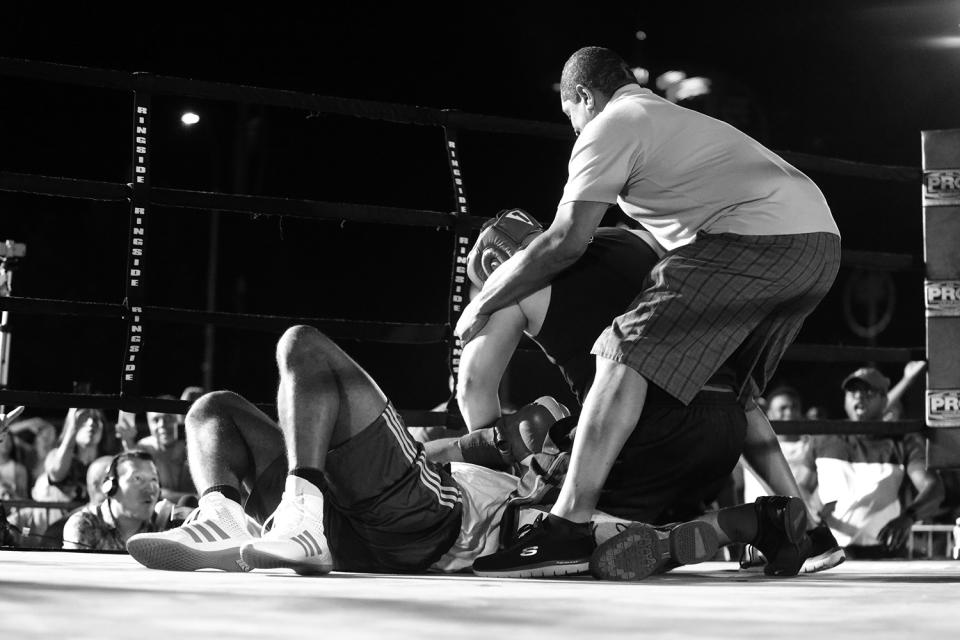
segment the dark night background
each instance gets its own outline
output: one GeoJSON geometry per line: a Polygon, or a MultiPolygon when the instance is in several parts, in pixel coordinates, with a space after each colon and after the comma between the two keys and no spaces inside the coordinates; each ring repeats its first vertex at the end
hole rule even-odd
{"type": "MultiPolygon", "coordinates": [[[[242,12],[179,6],[124,6],[117,16],[96,10],[7,2],[0,26],[0,56],[267,87],[561,123],[565,121],[553,85],[567,56],[582,45],[609,46],[656,77],[671,68],[711,78],[721,113],[772,148],[871,163],[920,167],[920,130],[960,127],[960,1],[889,2],[592,3],[588,5],[461,3],[434,11],[349,2],[349,8],[309,8],[278,5],[242,12]]],[[[440,129],[330,116],[308,118],[300,111],[160,96],[153,103],[152,185],[451,211],[453,202],[440,129]],[[178,122],[187,107],[202,117],[192,129],[178,122]]],[[[445,316],[453,237],[445,230],[221,214],[217,310],[406,322],[442,322],[445,316]]],[[[0,77],[0,170],[121,182],[129,182],[131,103],[128,93],[0,77]]],[[[0,238],[27,243],[29,256],[17,273],[14,295],[114,302],[122,301],[128,213],[126,206],[0,192],[0,238]]],[[[14,316],[10,388],[69,392],[73,381],[89,381],[96,392],[117,393],[124,331],[121,322],[22,315],[14,316]]],[[[569,143],[516,136],[464,133],[461,140],[465,187],[473,215],[489,215],[506,206],[523,206],[548,223],[565,180],[569,143]]],[[[849,249],[922,254],[920,185],[809,173],[826,193],[849,249]]],[[[210,212],[155,207],[151,213],[146,286],[148,304],[201,309],[205,301],[210,212]]],[[[874,339],[856,336],[843,316],[843,292],[854,273],[846,269],[797,342],[923,347],[922,273],[895,274],[892,320],[874,339]]],[[[401,408],[430,408],[448,397],[444,345],[421,347],[344,342],[401,408]]],[[[143,395],[173,394],[202,380],[203,328],[187,325],[147,325],[143,395]]],[[[218,329],[213,384],[268,402],[276,384],[271,348],[277,334],[218,329]]],[[[856,363],[787,363],[782,364],[777,381],[795,383],[809,400],[840,414],[839,381],[856,363]]],[[[566,398],[558,377],[534,352],[520,355],[511,377],[511,397],[521,404],[547,392],[566,398]]],[[[869,286],[859,282],[852,309],[861,321],[870,311],[869,286]]],[[[887,363],[881,368],[896,381],[902,366],[887,363]]],[[[919,417],[923,405],[913,399],[907,413],[919,417]]]]}

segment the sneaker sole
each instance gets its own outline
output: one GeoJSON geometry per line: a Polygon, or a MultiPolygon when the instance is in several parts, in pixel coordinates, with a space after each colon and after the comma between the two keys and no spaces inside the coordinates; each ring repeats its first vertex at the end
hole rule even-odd
{"type": "Polygon", "coordinates": [[[314,563],[303,561],[295,561],[247,546],[241,549],[241,556],[243,561],[253,568],[267,569],[288,568],[300,575],[322,575],[332,572],[332,563],[314,563]]]}
{"type": "Polygon", "coordinates": [[[242,560],[239,546],[215,551],[204,551],[195,549],[175,541],[155,539],[130,540],[127,545],[127,550],[134,559],[148,568],[169,571],[193,571],[203,569],[217,569],[228,572],[249,572],[251,567],[242,560]]]}
{"type": "Polygon", "coordinates": [[[716,532],[713,527],[704,522],[694,521],[679,525],[670,531],[670,542],[672,559],[682,565],[695,564],[710,560],[715,557],[719,548],[719,540],[716,532]]]}
{"type": "Polygon", "coordinates": [[[693,564],[709,560],[716,554],[718,547],[718,538],[714,529],[705,523],[696,521],[678,525],[668,532],[648,525],[639,523],[631,525],[624,532],[599,545],[590,561],[590,572],[594,577],[604,580],[641,580],[659,571],[668,565],[671,560],[679,564],[693,564]]]}
{"type": "Polygon", "coordinates": [[[803,574],[821,572],[837,566],[845,561],[845,553],[841,548],[837,547],[823,554],[806,559],[803,564],[799,573],[803,574]]]}
{"type": "Polygon", "coordinates": [[[576,561],[565,563],[545,563],[541,565],[530,565],[521,570],[482,571],[474,569],[474,574],[483,577],[506,578],[522,578],[555,577],[582,575],[587,572],[591,564],[587,561],[576,561]]]}

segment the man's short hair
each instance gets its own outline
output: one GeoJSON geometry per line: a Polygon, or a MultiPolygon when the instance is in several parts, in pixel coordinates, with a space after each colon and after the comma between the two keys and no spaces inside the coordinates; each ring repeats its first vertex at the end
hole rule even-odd
{"type": "Polygon", "coordinates": [[[637,82],[629,66],[619,55],[607,48],[593,46],[582,48],[572,54],[563,67],[560,85],[561,100],[577,102],[576,85],[581,84],[608,97],[624,85],[637,82]]]}

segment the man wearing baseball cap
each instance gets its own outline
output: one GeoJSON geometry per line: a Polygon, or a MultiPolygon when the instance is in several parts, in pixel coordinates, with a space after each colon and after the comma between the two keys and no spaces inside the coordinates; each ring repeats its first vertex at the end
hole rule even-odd
{"type": "MultiPolygon", "coordinates": [[[[822,514],[850,558],[878,558],[902,556],[913,524],[933,514],[943,498],[943,488],[938,476],[925,468],[925,443],[919,434],[913,433],[905,436],[865,435],[827,435],[814,437],[810,449],[816,463],[821,501],[825,506],[822,514]],[[898,496],[906,475],[915,489],[915,497],[903,504],[898,496]]],[[[882,422],[890,384],[889,379],[874,367],[862,367],[847,376],[840,385],[845,394],[844,405],[849,420],[857,422],[882,422]]]]}

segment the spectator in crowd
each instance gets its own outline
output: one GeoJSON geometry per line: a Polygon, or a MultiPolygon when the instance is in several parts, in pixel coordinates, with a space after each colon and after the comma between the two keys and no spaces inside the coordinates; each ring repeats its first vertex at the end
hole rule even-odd
{"type": "MultiPolygon", "coordinates": [[[[179,438],[179,433],[182,416],[173,413],[147,412],[147,422],[150,435],[134,443],[135,425],[131,428],[128,421],[118,422],[118,431],[126,450],[139,449],[151,454],[158,470],[162,490],[161,497],[174,501],[196,493],[186,461],[187,452],[185,442],[179,438]]],[[[163,395],[162,399],[177,400],[172,395],[163,395]]]]}
{"type": "Polygon", "coordinates": [[[86,485],[88,500],[86,504],[73,510],[64,517],[49,525],[43,535],[34,541],[27,538],[25,546],[38,546],[46,548],[61,548],[64,527],[73,515],[87,508],[94,509],[106,499],[102,489],[103,481],[108,471],[113,456],[105,455],[99,457],[88,466],[86,477],[86,485]]]}
{"type": "MultiPolygon", "coordinates": [[[[32,487],[32,499],[43,502],[78,502],[87,500],[86,479],[88,465],[105,452],[101,447],[105,425],[104,415],[100,410],[87,408],[71,408],[68,412],[57,446],[47,454],[43,472],[32,487]]],[[[34,509],[29,525],[35,534],[43,534],[49,525],[68,514],[64,509],[34,509]]],[[[21,522],[20,527],[28,524],[21,522]]]]}
{"type": "MultiPolygon", "coordinates": [[[[926,469],[924,441],[918,433],[901,437],[874,435],[835,435],[813,436],[810,448],[817,469],[819,497],[824,504],[822,515],[849,556],[856,558],[902,557],[913,523],[931,517],[938,509],[943,497],[943,485],[936,474],[926,469]],[[901,504],[900,495],[907,478],[917,493],[905,504],[901,504]]],[[[889,379],[874,367],[864,367],[844,378],[845,408],[849,420],[860,422],[881,420],[888,401],[889,379]]]]}
{"type": "MultiPolygon", "coordinates": [[[[127,539],[137,533],[154,532],[168,529],[171,523],[172,505],[168,502],[160,500],[160,488],[158,470],[150,454],[144,451],[133,450],[123,452],[108,458],[106,472],[100,485],[104,499],[98,503],[90,502],[67,519],[63,529],[63,549],[124,550],[127,539]],[[165,508],[157,509],[162,502],[166,502],[165,508]]],[[[91,481],[97,477],[92,473],[91,481]]]]}
{"type": "Polygon", "coordinates": [[[10,437],[1,437],[0,442],[0,499],[26,499],[29,494],[28,474],[25,466],[16,459],[16,452],[14,446],[14,439],[10,437]]]}
{"type": "Polygon", "coordinates": [[[48,421],[39,417],[35,417],[15,422],[10,427],[10,431],[16,451],[16,457],[27,469],[29,487],[33,487],[39,477],[44,474],[46,457],[56,445],[58,435],[56,427],[48,421]]]}

